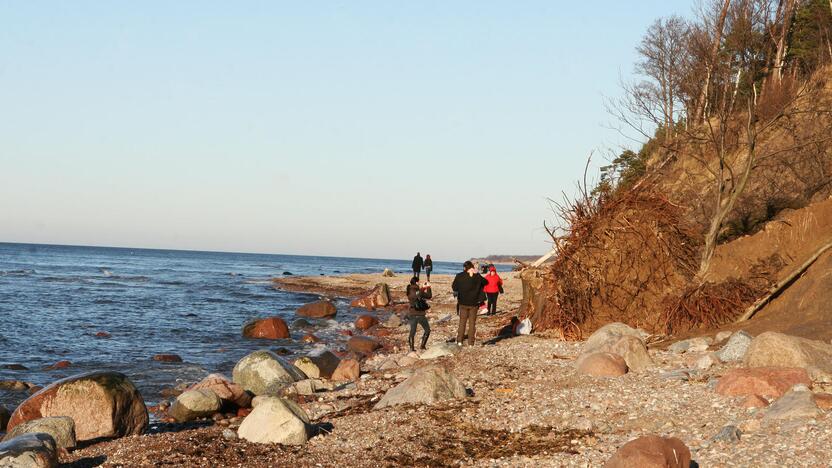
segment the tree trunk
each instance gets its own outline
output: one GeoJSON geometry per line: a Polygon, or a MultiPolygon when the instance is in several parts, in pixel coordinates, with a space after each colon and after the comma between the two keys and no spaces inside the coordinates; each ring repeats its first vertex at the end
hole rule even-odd
{"type": "Polygon", "coordinates": [[[711,77],[719,50],[725,22],[730,4],[730,0],[725,0],[716,25],[715,24],[714,38],[706,67],[706,78],[701,89],[700,95],[697,101],[695,118],[699,119],[701,113],[702,122],[706,117],[706,104],[708,96],[711,77]]]}
{"type": "Polygon", "coordinates": [[[786,4],[785,11],[782,21],[780,33],[778,40],[774,66],[775,70],[775,81],[778,87],[782,79],[782,71],[784,64],[785,57],[788,46],[787,40],[789,31],[794,17],[795,4],[795,0],[788,0],[786,4]]]}

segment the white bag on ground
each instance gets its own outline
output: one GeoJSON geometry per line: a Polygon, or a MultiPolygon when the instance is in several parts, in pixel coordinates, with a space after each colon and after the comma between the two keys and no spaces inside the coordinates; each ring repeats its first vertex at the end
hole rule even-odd
{"type": "Polygon", "coordinates": [[[517,330],[517,335],[530,335],[532,332],[532,324],[529,318],[526,318],[518,325],[517,330]]]}

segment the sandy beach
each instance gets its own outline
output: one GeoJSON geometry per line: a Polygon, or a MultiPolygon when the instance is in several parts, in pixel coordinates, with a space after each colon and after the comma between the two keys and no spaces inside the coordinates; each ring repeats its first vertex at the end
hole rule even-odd
{"type": "MultiPolygon", "coordinates": [[[[147,434],[98,443],[64,455],[61,460],[69,466],[241,466],[601,466],[627,441],[648,434],[679,437],[690,449],[699,466],[818,466],[829,462],[822,449],[832,442],[832,425],[826,412],[808,420],[771,423],[763,418],[764,409],[742,408],[743,397],[719,395],[713,389],[719,377],[740,364],[717,364],[705,370],[691,370],[691,363],[720,347],[719,343],[687,353],[650,349],[653,367],[639,373],[629,373],[617,378],[600,378],[576,373],[574,364],[584,343],[560,341],[552,337],[533,335],[491,341],[482,346],[464,347],[459,353],[433,360],[413,359],[404,348],[406,326],[378,331],[386,348],[363,361],[361,379],[335,390],[296,399],[320,432],[301,447],[257,444],[224,436],[222,431],[240,426],[240,418],[208,420],[183,425],[158,423],[147,434]],[[386,392],[423,367],[439,365],[447,369],[467,386],[469,397],[426,405],[406,405],[374,410],[374,406],[386,392]],[[714,438],[728,425],[741,431],[741,441],[714,438]]],[[[276,279],[276,288],[295,288],[326,295],[346,296],[386,280],[395,294],[402,294],[401,281],[376,275],[353,275],[345,277],[297,277],[276,279]]],[[[445,342],[454,335],[457,323],[449,288],[450,276],[433,275],[436,298],[429,314],[433,329],[430,345],[445,342]]],[[[478,340],[489,340],[509,319],[519,298],[520,282],[511,274],[506,275],[506,297],[498,316],[480,318],[478,340]]],[[[392,314],[387,311],[374,311],[382,321],[392,314]]],[[[813,389],[818,392],[830,389],[818,383],[813,389]]]]}

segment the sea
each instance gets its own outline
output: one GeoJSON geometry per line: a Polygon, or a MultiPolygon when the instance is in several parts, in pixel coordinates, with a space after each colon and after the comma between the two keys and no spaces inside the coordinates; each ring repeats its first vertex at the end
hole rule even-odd
{"type": "MultiPolygon", "coordinates": [[[[336,298],[337,313],[336,319],[312,321],[311,329],[292,329],[292,339],[278,340],[249,339],[241,337],[242,326],[251,319],[279,315],[292,327],[296,308],[320,298],[314,294],[282,291],[273,288],[272,278],[288,275],[340,275],[381,272],[387,267],[400,275],[393,281],[407,281],[412,259],[400,260],[99,247],[0,243],[0,380],[18,380],[44,386],[60,378],[91,370],[111,370],[125,373],[138,388],[149,405],[163,400],[162,390],[218,372],[230,376],[236,361],[256,349],[273,349],[291,357],[344,346],[345,335],[339,331],[352,329],[355,318],[363,311],[350,308],[348,298],[336,298]],[[152,361],[154,354],[173,353],[183,357],[181,364],[152,361]],[[299,338],[310,331],[323,340],[314,344],[302,343],[299,338]],[[72,362],[69,368],[52,370],[48,368],[63,359],[72,362]],[[95,336],[104,331],[109,337],[95,336]]],[[[12,409],[29,395],[25,392],[0,389],[0,403],[12,409]]],[[[461,270],[459,262],[434,261],[434,273],[455,273],[461,270]]]]}

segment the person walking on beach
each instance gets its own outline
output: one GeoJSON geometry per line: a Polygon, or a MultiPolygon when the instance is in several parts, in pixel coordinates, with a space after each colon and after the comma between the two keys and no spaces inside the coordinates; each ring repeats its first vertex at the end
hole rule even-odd
{"type": "Polygon", "coordinates": [[[488,315],[495,315],[497,310],[497,303],[498,295],[503,292],[503,281],[496,271],[495,267],[492,265],[488,267],[488,272],[485,277],[487,283],[483,290],[486,293],[488,306],[488,315]]]}
{"type": "Polygon", "coordinates": [[[463,266],[464,271],[456,275],[452,284],[452,290],[457,294],[459,317],[459,324],[456,343],[461,346],[467,330],[468,342],[469,346],[473,346],[475,342],[477,312],[479,304],[483,302],[483,289],[487,285],[487,281],[478,272],[474,265],[471,261],[466,261],[463,266]]]}
{"type": "Polygon", "coordinates": [[[413,277],[406,289],[406,292],[409,303],[408,319],[410,327],[408,342],[411,351],[415,351],[415,336],[418,324],[423,328],[420,349],[425,350],[430,333],[430,326],[426,316],[426,313],[430,306],[425,300],[433,298],[430,283],[426,282],[420,289],[417,277],[413,277]]]}
{"type": "Polygon", "coordinates": [[[420,277],[420,272],[423,268],[424,262],[419,252],[418,251],[412,262],[413,277],[418,281],[420,277]]]}
{"type": "Polygon", "coordinates": [[[424,260],[424,270],[426,274],[426,279],[429,283],[430,280],[430,276],[432,271],[432,260],[430,254],[427,254],[424,260]]]}

